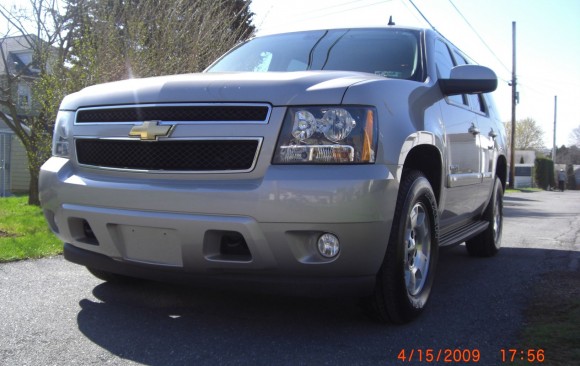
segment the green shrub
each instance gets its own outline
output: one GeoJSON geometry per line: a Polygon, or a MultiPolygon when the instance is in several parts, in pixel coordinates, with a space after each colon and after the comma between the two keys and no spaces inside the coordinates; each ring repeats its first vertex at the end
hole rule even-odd
{"type": "Polygon", "coordinates": [[[576,183],[576,179],[574,170],[574,166],[572,164],[568,164],[566,167],[567,181],[567,189],[574,190],[578,189],[577,188],[576,183]]]}
{"type": "Polygon", "coordinates": [[[551,159],[543,158],[536,158],[535,162],[536,182],[538,186],[545,190],[555,186],[554,167],[554,163],[551,159]]]}

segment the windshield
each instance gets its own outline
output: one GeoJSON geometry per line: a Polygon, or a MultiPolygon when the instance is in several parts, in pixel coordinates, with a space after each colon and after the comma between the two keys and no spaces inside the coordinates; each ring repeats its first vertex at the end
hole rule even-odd
{"type": "Polygon", "coordinates": [[[255,72],[325,70],[360,71],[392,78],[422,80],[421,57],[419,42],[419,32],[410,30],[390,29],[358,29],[354,30],[337,30],[298,32],[260,37],[247,41],[231,51],[206,70],[206,72],[255,72]]]}

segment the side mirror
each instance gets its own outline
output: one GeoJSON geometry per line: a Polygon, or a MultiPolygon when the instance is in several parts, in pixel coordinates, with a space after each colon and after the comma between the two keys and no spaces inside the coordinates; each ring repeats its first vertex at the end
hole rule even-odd
{"type": "Polygon", "coordinates": [[[490,69],[486,67],[477,65],[462,65],[452,68],[451,70],[449,79],[440,79],[438,80],[442,93],[447,96],[462,94],[478,94],[492,92],[497,88],[498,82],[496,74],[490,69]]]}

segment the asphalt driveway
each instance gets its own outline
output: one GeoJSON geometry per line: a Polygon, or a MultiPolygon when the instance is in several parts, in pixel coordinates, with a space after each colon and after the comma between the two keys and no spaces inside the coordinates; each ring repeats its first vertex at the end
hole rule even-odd
{"type": "Polygon", "coordinates": [[[93,277],[82,267],[68,263],[61,257],[0,264],[0,365],[308,365],[377,365],[422,364],[427,362],[402,362],[396,358],[401,351],[436,350],[466,350],[480,353],[479,365],[496,365],[500,363],[500,349],[514,347],[522,324],[522,310],[532,301],[531,291],[545,272],[559,271],[571,276],[580,276],[580,191],[511,194],[506,196],[503,247],[498,256],[490,259],[470,258],[463,246],[442,250],[434,290],[429,307],[420,319],[406,326],[375,325],[361,313],[356,299],[313,299],[212,291],[148,282],[119,285],[105,283],[93,277]]]}

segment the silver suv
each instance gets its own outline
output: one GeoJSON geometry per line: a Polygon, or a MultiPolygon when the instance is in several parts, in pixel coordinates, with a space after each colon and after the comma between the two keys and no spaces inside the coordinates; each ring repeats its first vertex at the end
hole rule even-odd
{"type": "Polygon", "coordinates": [[[90,87],[63,99],[55,126],[52,158],[43,165],[40,178],[41,201],[49,226],[64,242],[64,258],[87,267],[97,277],[108,280],[132,277],[185,282],[213,286],[314,295],[360,295],[369,313],[378,320],[402,323],[412,320],[424,309],[432,288],[439,247],[465,243],[470,255],[493,256],[500,247],[502,224],[502,198],[506,180],[505,134],[489,93],[497,87],[497,78],[490,69],[477,65],[436,32],[425,29],[390,27],[386,28],[321,30],[256,37],[231,50],[202,73],[123,81],[90,87]]]}

